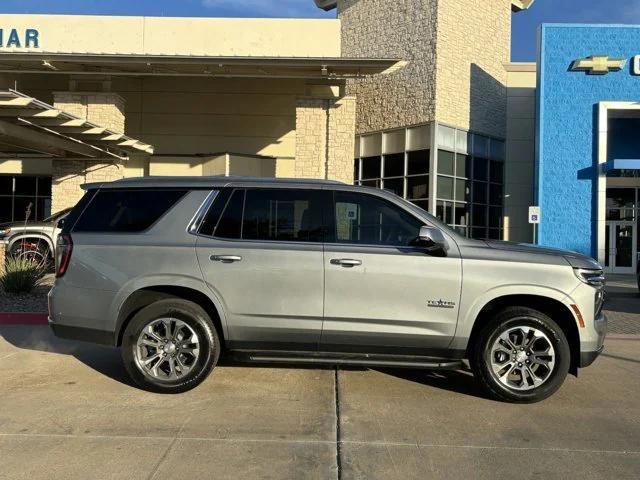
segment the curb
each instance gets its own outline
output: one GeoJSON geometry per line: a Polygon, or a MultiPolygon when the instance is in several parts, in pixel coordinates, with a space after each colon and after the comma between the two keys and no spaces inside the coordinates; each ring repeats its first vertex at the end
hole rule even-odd
{"type": "Polygon", "coordinates": [[[0,313],[0,325],[48,325],[48,315],[45,313],[28,313],[17,312],[13,313],[0,313]]]}

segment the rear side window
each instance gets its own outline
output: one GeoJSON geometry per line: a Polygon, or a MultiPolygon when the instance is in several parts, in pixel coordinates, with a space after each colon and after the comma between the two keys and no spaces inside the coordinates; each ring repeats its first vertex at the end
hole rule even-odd
{"type": "Polygon", "coordinates": [[[322,192],[313,190],[283,189],[252,189],[248,190],[235,190],[220,220],[215,232],[216,236],[222,238],[252,240],[308,242],[322,242],[323,238],[322,217],[322,192]]]}
{"type": "Polygon", "coordinates": [[[180,199],[186,194],[186,190],[144,190],[140,189],[124,190],[115,190],[107,189],[98,191],[77,222],[72,231],[77,232],[124,232],[128,233],[144,231],[152,225],[180,199]]]}

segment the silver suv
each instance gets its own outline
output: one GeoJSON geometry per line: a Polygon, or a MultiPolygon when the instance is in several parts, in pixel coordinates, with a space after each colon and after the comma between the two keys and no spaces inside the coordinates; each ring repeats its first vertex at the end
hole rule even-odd
{"type": "Polygon", "coordinates": [[[457,370],[467,358],[478,381],[489,396],[506,401],[533,402],[546,398],[560,387],[568,373],[591,364],[602,350],[607,325],[602,310],[604,277],[599,263],[576,253],[503,242],[467,239],[428,213],[389,192],[326,181],[205,177],[192,178],[148,177],[86,186],[87,193],[67,217],[56,248],[57,280],[49,295],[50,324],[57,336],[122,347],[123,362],[135,383],[157,392],[183,392],[203,382],[224,352],[250,361],[457,370]]]}

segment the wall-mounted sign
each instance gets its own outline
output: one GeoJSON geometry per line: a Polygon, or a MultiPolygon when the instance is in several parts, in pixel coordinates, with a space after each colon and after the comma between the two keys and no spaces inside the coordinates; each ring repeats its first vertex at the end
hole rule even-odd
{"type": "Polygon", "coordinates": [[[37,29],[28,28],[23,30],[14,28],[6,29],[8,28],[0,28],[0,47],[12,48],[39,48],[39,33],[37,29]]]}
{"type": "Polygon", "coordinates": [[[529,223],[532,224],[539,224],[541,219],[541,210],[539,206],[530,206],[529,209],[529,223]]]}
{"type": "Polygon", "coordinates": [[[606,55],[594,55],[581,59],[575,60],[571,67],[571,71],[583,71],[588,74],[599,75],[605,75],[612,71],[619,71],[623,69],[626,64],[626,59],[621,59],[611,58],[606,55]]]}

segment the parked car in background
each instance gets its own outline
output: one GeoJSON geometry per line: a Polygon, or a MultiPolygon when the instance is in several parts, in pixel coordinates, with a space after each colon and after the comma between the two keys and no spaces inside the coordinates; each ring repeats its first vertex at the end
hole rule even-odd
{"type": "Polygon", "coordinates": [[[47,267],[53,263],[56,241],[66,217],[72,209],[67,208],[41,221],[25,221],[0,224],[0,241],[5,242],[5,251],[7,256],[27,258],[35,264],[47,267]]]}
{"type": "Polygon", "coordinates": [[[481,387],[493,398],[514,402],[535,402],[550,396],[562,385],[568,373],[590,365],[603,349],[607,321],[602,311],[604,279],[601,266],[594,260],[578,253],[497,241],[483,241],[466,238],[430,214],[390,192],[327,181],[209,177],[152,177],[86,185],[87,192],[67,218],[56,248],[56,282],[49,294],[49,322],[56,336],[121,346],[124,365],[135,382],[150,390],[171,393],[183,392],[202,382],[214,368],[221,353],[232,354],[249,361],[293,364],[348,365],[426,369],[460,369],[467,358],[481,387]]]}

